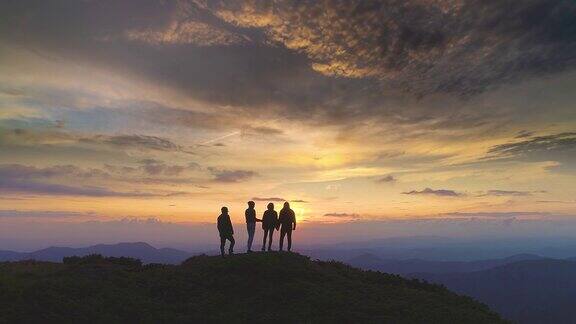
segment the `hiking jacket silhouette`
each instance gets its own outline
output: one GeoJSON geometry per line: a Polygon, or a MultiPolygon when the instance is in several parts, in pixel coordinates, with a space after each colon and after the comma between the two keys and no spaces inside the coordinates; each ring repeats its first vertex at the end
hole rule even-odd
{"type": "Polygon", "coordinates": [[[295,225],[296,223],[295,214],[293,210],[288,208],[289,209],[283,208],[280,212],[278,221],[280,225],[281,225],[283,229],[292,230],[294,224],[295,225]]]}
{"type": "Polygon", "coordinates": [[[255,209],[251,208],[247,208],[249,209],[246,209],[245,214],[246,223],[255,223],[257,222],[256,213],[255,209]]]}
{"type": "Polygon", "coordinates": [[[272,229],[277,227],[278,223],[278,215],[276,211],[274,210],[266,210],[263,215],[262,222],[262,228],[266,230],[267,229],[272,229]]]}
{"type": "Polygon", "coordinates": [[[234,234],[233,228],[230,217],[228,214],[221,214],[218,218],[217,222],[217,226],[220,236],[229,236],[234,234]]]}

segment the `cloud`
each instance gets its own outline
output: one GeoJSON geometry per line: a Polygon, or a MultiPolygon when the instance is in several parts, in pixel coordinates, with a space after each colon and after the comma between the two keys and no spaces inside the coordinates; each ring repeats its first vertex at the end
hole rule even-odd
{"type": "Polygon", "coordinates": [[[457,192],[453,190],[441,189],[435,190],[430,188],[426,188],[420,191],[414,190],[406,192],[403,192],[403,194],[412,195],[432,195],[436,196],[453,197],[457,197],[464,196],[464,194],[462,193],[457,192]]]}
{"type": "Polygon", "coordinates": [[[13,181],[10,179],[0,179],[0,193],[9,194],[34,194],[56,196],[75,196],[98,197],[123,197],[132,198],[155,197],[167,197],[186,194],[183,192],[176,192],[163,194],[159,194],[147,192],[134,191],[130,192],[121,192],[107,189],[102,187],[84,186],[79,187],[75,186],[27,181],[13,181]]]}
{"type": "Polygon", "coordinates": [[[536,203],[553,204],[576,204],[576,200],[572,201],[553,200],[552,200],[540,200],[535,202],[538,202],[536,203]]]}
{"type": "Polygon", "coordinates": [[[251,126],[243,126],[241,135],[245,136],[248,135],[267,135],[269,136],[280,135],[284,133],[284,131],[280,129],[264,126],[253,127],[251,126]]]}
{"type": "Polygon", "coordinates": [[[468,212],[470,213],[462,212],[455,212],[453,213],[446,213],[440,214],[441,216],[452,217],[461,218],[459,217],[468,218],[503,218],[524,217],[543,217],[552,215],[546,212],[468,212]]]}
{"type": "Polygon", "coordinates": [[[353,78],[375,78],[389,86],[398,87],[421,94],[440,92],[473,93],[504,83],[510,82],[537,74],[543,74],[573,68],[576,63],[576,24],[572,18],[576,13],[576,4],[569,1],[540,0],[523,2],[509,0],[492,2],[467,0],[461,1],[394,1],[371,2],[358,0],[342,2],[323,1],[319,2],[251,2],[213,1],[205,3],[205,7],[222,19],[237,26],[263,29],[271,40],[295,51],[305,54],[312,62],[312,69],[326,75],[353,78]]]}
{"type": "Polygon", "coordinates": [[[15,217],[19,218],[28,217],[54,218],[71,217],[76,217],[95,216],[95,212],[84,212],[62,211],[54,211],[32,210],[0,210],[0,217],[15,217]]]}
{"type": "Polygon", "coordinates": [[[253,197],[252,200],[255,201],[261,201],[278,202],[282,202],[286,201],[285,199],[276,197],[263,198],[261,197],[253,197]]]}
{"type": "Polygon", "coordinates": [[[379,183],[393,183],[397,181],[397,179],[392,175],[386,175],[386,176],[376,179],[376,182],[379,183]]]}
{"type": "Polygon", "coordinates": [[[491,147],[483,159],[484,161],[499,160],[513,160],[533,162],[555,161],[557,164],[547,168],[552,171],[563,172],[571,174],[576,173],[576,132],[565,132],[562,133],[533,137],[518,141],[496,145],[491,147]]]}
{"type": "Polygon", "coordinates": [[[295,203],[308,203],[308,201],[299,199],[289,200],[283,198],[277,197],[253,197],[252,199],[253,201],[272,202],[282,202],[289,201],[295,203]]]}
{"type": "Polygon", "coordinates": [[[190,154],[194,154],[186,148],[177,144],[170,140],[162,137],[136,134],[124,135],[86,134],[69,132],[62,129],[48,120],[34,120],[2,120],[2,125],[0,125],[0,145],[4,144],[21,145],[45,145],[43,144],[58,145],[83,144],[134,150],[147,151],[180,152],[190,154]],[[15,124],[23,127],[8,128],[4,125],[15,124]]]}
{"type": "Polygon", "coordinates": [[[59,183],[51,183],[45,181],[52,179],[65,179],[72,180],[76,182],[80,179],[85,179],[94,177],[101,178],[110,178],[109,174],[98,169],[83,170],[77,167],[69,165],[40,168],[15,164],[9,164],[5,165],[0,165],[0,193],[9,194],[33,194],[59,196],[113,197],[166,197],[187,194],[184,192],[165,192],[157,193],[137,191],[124,192],[112,190],[97,186],[77,186],[59,183]]]}
{"type": "Polygon", "coordinates": [[[91,169],[85,170],[73,165],[59,165],[42,168],[17,164],[2,164],[0,167],[0,179],[21,179],[65,177],[82,178],[109,178],[110,174],[99,169],[91,169]]]}
{"type": "Polygon", "coordinates": [[[503,190],[489,190],[484,194],[481,196],[530,196],[534,193],[530,191],[523,191],[503,190]]]}
{"type": "Polygon", "coordinates": [[[360,215],[355,213],[328,213],[324,214],[325,217],[329,217],[344,218],[360,218],[360,215]]]}
{"type": "MultiPolygon", "coordinates": [[[[147,28],[143,29],[128,30],[123,33],[122,37],[127,40],[136,42],[140,42],[152,45],[179,45],[190,44],[202,47],[207,46],[239,45],[249,43],[250,39],[246,35],[236,34],[231,32],[199,21],[182,21],[174,20],[164,27],[160,29],[151,29],[147,28]]],[[[106,37],[102,40],[109,40],[114,39],[113,37],[106,37]]]]}
{"type": "Polygon", "coordinates": [[[488,151],[489,155],[500,157],[521,156],[532,156],[540,154],[548,154],[558,152],[571,152],[576,153],[576,133],[572,132],[566,132],[552,135],[534,137],[523,141],[501,144],[491,147],[488,151]]]}
{"type": "Polygon", "coordinates": [[[175,176],[179,175],[187,169],[187,167],[179,165],[168,165],[161,161],[153,159],[145,159],[138,161],[141,165],[141,169],[148,175],[153,176],[158,175],[175,176]]]}
{"type": "Polygon", "coordinates": [[[534,134],[534,132],[525,130],[522,130],[516,134],[515,138],[523,138],[532,137],[534,134]]]}
{"type": "Polygon", "coordinates": [[[208,169],[214,177],[214,182],[229,183],[233,183],[246,181],[258,175],[256,172],[247,170],[224,170],[212,167],[209,167],[208,169]]]}
{"type": "MultiPolygon", "coordinates": [[[[246,44],[252,41],[245,35],[234,32],[222,24],[218,25],[211,23],[205,13],[200,12],[199,8],[191,2],[185,1],[177,1],[169,19],[167,23],[162,26],[131,29],[125,30],[120,37],[126,40],[136,42],[141,42],[146,44],[159,46],[166,45],[193,45],[201,47],[216,46],[239,45],[246,44]]],[[[105,41],[114,40],[119,37],[108,36],[101,39],[105,41]]]]}
{"type": "Polygon", "coordinates": [[[145,150],[169,151],[173,151],[189,153],[180,146],[167,139],[155,136],[139,135],[117,135],[113,136],[103,135],[96,135],[94,136],[80,138],[78,142],[94,144],[104,144],[124,148],[129,148],[145,150]]]}
{"type": "MultiPolygon", "coordinates": [[[[300,2],[160,1],[143,4],[135,0],[95,7],[91,2],[66,3],[59,8],[33,3],[7,5],[1,14],[3,43],[20,48],[30,48],[45,56],[82,65],[93,65],[146,80],[170,89],[186,98],[179,107],[164,107],[151,115],[147,106],[136,110],[141,119],[158,123],[207,128],[243,127],[250,120],[294,120],[315,125],[337,125],[353,129],[364,122],[371,126],[375,119],[395,125],[420,124],[428,127],[468,129],[502,121],[503,109],[486,110],[467,107],[460,102],[431,103],[435,96],[421,103],[421,95],[433,93],[472,94],[504,84],[574,68],[574,39],[570,15],[576,6],[567,2],[540,0],[518,3],[507,0],[499,2],[457,1],[345,1],[300,2]],[[214,115],[207,109],[188,111],[190,100],[218,110],[214,115]],[[40,17],[32,22],[25,19],[29,16],[40,17]],[[101,42],[111,35],[117,35],[107,42],[101,42]]],[[[35,105],[48,104],[55,91],[51,90],[35,105]]],[[[68,89],[67,99],[78,92],[68,89]]],[[[86,105],[80,97],[76,105],[86,105]]],[[[276,131],[260,129],[269,135],[276,131]]],[[[111,101],[102,100],[104,106],[111,101]]]]}

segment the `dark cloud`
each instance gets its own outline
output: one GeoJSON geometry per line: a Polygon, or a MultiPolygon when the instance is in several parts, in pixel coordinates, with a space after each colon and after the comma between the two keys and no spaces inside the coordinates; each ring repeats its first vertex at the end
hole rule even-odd
{"type": "Polygon", "coordinates": [[[262,126],[256,127],[248,126],[244,126],[242,129],[242,135],[267,135],[269,136],[280,135],[284,133],[284,131],[280,129],[270,127],[262,126]]]}
{"type": "Polygon", "coordinates": [[[523,217],[521,216],[530,217],[535,216],[539,217],[552,215],[550,213],[542,212],[473,212],[469,213],[459,212],[452,213],[444,213],[440,215],[450,217],[454,217],[461,218],[459,217],[470,218],[502,218],[523,217]]]}
{"type": "Polygon", "coordinates": [[[457,197],[464,196],[464,194],[453,190],[441,189],[434,190],[434,189],[429,188],[425,188],[425,189],[418,191],[419,190],[414,190],[406,192],[403,192],[403,194],[412,195],[430,195],[448,197],[457,197]]]}
{"type": "Polygon", "coordinates": [[[111,175],[104,171],[97,169],[92,169],[86,170],[70,165],[54,166],[43,168],[13,164],[0,165],[0,193],[11,194],[20,194],[25,193],[32,194],[62,196],[112,197],[166,197],[186,194],[183,192],[168,192],[156,193],[135,191],[123,192],[112,190],[97,186],[80,186],[57,183],[51,183],[50,180],[66,180],[70,182],[75,182],[92,178],[99,179],[112,179],[111,175]]]}
{"type": "Polygon", "coordinates": [[[525,130],[522,130],[516,134],[515,138],[523,138],[532,137],[534,134],[534,132],[525,130]]]}
{"type": "Polygon", "coordinates": [[[85,179],[88,178],[109,178],[110,174],[99,169],[82,169],[73,165],[59,165],[42,168],[17,164],[4,164],[0,166],[0,179],[21,179],[44,178],[69,177],[85,179]]]}
{"type": "Polygon", "coordinates": [[[59,184],[46,183],[33,181],[25,181],[9,179],[0,179],[0,193],[7,194],[33,194],[55,196],[74,196],[97,197],[127,197],[131,198],[154,197],[167,197],[186,194],[182,192],[161,194],[135,191],[131,192],[121,192],[107,189],[107,188],[88,186],[81,186],[81,187],[59,184]]]}
{"type": "Polygon", "coordinates": [[[392,175],[386,175],[386,176],[376,179],[376,182],[379,183],[393,183],[397,181],[397,179],[392,175]]]}
{"type": "Polygon", "coordinates": [[[105,164],[104,167],[105,170],[112,173],[127,174],[132,174],[138,172],[138,168],[127,166],[119,166],[107,164],[105,164]]]}
{"type": "Polygon", "coordinates": [[[194,154],[187,148],[179,145],[168,139],[156,136],[141,135],[137,134],[123,135],[112,135],[98,134],[90,135],[79,133],[70,132],[62,129],[52,122],[48,120],[27,119],[25,120],[3,120],[0,126],[0,145],[4,144],[13,145],[42,145],[46,144],[55,145],[59,144],[64,145],[76,144],[81,145],[95,145],[120,149],[128,149],[146,151],[180,152],[190,154],[194,154]],[[9,126],[15,125],[22,126],[13,128],[9,126]]]}
{"type": "Polygon", "coordinates": [[[328,213],[324,214],[325,217],[329,217],[346,218],[359,218],[360,216],[359,214],[353,213],[328,213]]]}
{"type": "MultiPolygon", "coordinates": [[[[427,94],[469,95],[521,80],[573,69],[575,64],[576,41],[575,2],[566,0],[440,1],[296,1],[254,2],[220,1],[116,1],[112,0],[65,2],[53,6],[50,1],[7,1],[0,13],[2,43],[25,49],[66,62],[85,63],[140,77],[178,91],[198,100],[218,105],[219,115],[175,109],[169,113],[158,112],[141,116],[165,124],[191,125],[197,127],[222,127],[245,122],[250,117],[298,120],[316,124],[354,125],[375,117],[390,123],[420,123],[434,128],[477,127],[503,120],[495,111],[465,110],[459,102],[434,106],[428,102],[418,105],[418,99],[427,94]]],[[[267,135],[281,134],[277,130],[256,127],[255,132],[267,135]]],[[[166,149],[165,143],[156,142],[152,147],[166,149]]],[[[127,142],[121,138],[110,141],[115,144],[127,142]]]]}
{"type": "Polygon", "coordinates": [[[166,164],[162,161],[157,160],[153,159],[145,159],[138,162],[141,164],[141,169],[148,175],[153,176],[158,175],[175,176],[179,175],[184,172],[187,168],[185,166],[175,165],[170,165],[166,164]]]}
{"type": "Polygon", "coordinates": [[[214,177],[213,181],[217,182],[228,183],[233,183],[246,181],[258,175],[256,172],[247,170],[226,170],[210,167],[208,169],[214,177]]]}
{"type": "Polygon", "coordinates": [[[289,48],[305,54],[311,59],[315,70],[325,74],[355,78],[369,77],[422,94],[440,92],[474,93],[498,84],[541,73],[548,73],[574,67],[576,48],[576,3],[567,0],[501,1],[389,1],[303,2],[291,1],[242,3],[224,0],[207,2],[206,7],[222,19],[239,26],[263,28],[271,39],[289,48]]]}
{"type": "Polygon", "coordinates": [[[576,133],[572,132],[567,132],[565,133],[555,134],[551,135],[534,137],[523,141],[516,142],[497,145],[489,149],[488,154],[490,155],[503,157],[512,156],[525,156],[543,154],[548,154],[556,152],[576,152],[576,133]]]}
{"type": "Polygon", "coordinates": [[[572,201],[553,200],[552,200],[540,200],[535,202],[538,202],[536,203],[551,204],[576,204],[576,200],[572,201]]]}
{"type": "Polygon", "coordinates": [[[309,203],[309,201],[304,200],[300,199],[296,199],[294,200],[290,200],[290,202],[297,203],[309,203]]]}
{"type": "Polygon", "coordinates": [[[53,211],[31,210],[0,210],[0,217],[15,217],[19,218],[28,217],[54,218],[82,217],[91,216],[96,216],[95,212],[83,212],[61,211],[53,211]]]}
{"type": "Polygon", "coordinates": [[[286,201],[285,199],[276,197],[263,198],[261,197],[253,197],[252,200],[255,201],[275,202],[282,202],[286,201]]]}
{"type": "Polygon", "coordinates": [[[127,148],[147,150],[170,151],[174,151],[190,153],[180,146],[167,139],[155,136],[139,135],[117,135],[113,136],[103,135],[94,135],[96,136],[80,138],[78,142],[93,144],[104,144],[123,148],[127,148]]]}
{"type": "Polygon", "coordinates": [[[530,196],[534,193],[530,191],[523,191],[503,190],[489,190],[482,196],[530,196]]]}
{"type": "Polygon", "coordinates": [[[489,149],[484,160],[515,160],[532,162],[553,161],[558,162],[558,165],[548,167],[552,171],[569,173],[572,174],[576,172],[576,133],[572,132],[533,137],[520,141],[496,145],[489,149]]]}

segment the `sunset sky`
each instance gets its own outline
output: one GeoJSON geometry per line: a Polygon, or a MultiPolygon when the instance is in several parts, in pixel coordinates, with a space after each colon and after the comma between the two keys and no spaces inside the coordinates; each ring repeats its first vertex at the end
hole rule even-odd
{"type": "Polygon", "coordinates": [[[37,0],[7,0],[0,3],[0,217],[3,222],[80,222],[154,218],[162,222],[213,222],[223,204],[230,208],[233,222],[242,222],[246,201],[255,199],[259,215],[268,202],[290,201],[301,223],[374,222],[402,219],[484,219],[502,222],[549,219],[576,220],[576,2],[556,0],[496,1],[449,0],[305,1],[37,0]]]}

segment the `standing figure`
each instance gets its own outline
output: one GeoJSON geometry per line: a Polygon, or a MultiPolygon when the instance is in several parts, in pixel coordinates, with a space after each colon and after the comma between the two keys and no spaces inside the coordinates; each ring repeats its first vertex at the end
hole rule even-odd
{"type": "Polygon", "coordinates": [[[248,234],[247,249],[247,253],[251,253],[252,251],[251,249],[254,237],[256,225],[256,222],[261,222],[261,220],[257,218],[256,217],[255,205],[254,201],[249,201],[248,204],[248,209],[246,209],[245,214],[247,230],[248,234]]]}
{"type": "Polygon", "coordinates": [[[267,206],[267,210],[264,212],[262,220],[262,227],[264,231],[264,234],[262,247],[262,251],[265,251],[267,236],[268,238],[268,251],[270,251],[272,243],[273,233],[277,228],[278,219],[278,215],[274,208],[274,204],[270,202],[267,206]]]}
{"type": "Polygon", "coordinates": [[[229,251],[228,249],[229,256],[233,254],[233,249],[235,242],[233,235],[234,233],[233,228],[230,217],[228,213],[228,207],[221,207],[221,216],[218,216],[217,223],[217,227],[219,232],[220,238],[220,246],[221,256],[224,257],[224,251],[226,239],[230,241],[229,251]]]}
{"type": "Polygon", "coordinates": [[[292,231],[296,229],[296,220],[294,211],[290,207],[288,202],[285,202],[283,207],[280,212],[278,221],[281,227],[280,230],[280,237],[279,250],[282,251],[283,247],[284,237],[287,236],[288,246],[288,251],[291,251],[292,239],[291,240],[292,231]]]}

